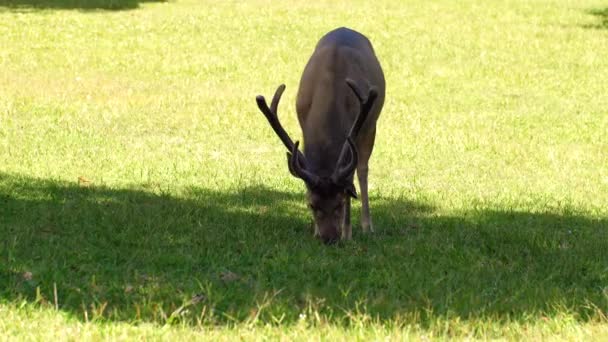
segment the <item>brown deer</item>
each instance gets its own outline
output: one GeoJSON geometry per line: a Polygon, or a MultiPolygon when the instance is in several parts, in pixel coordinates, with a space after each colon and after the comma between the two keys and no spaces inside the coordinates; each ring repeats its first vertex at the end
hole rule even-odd
{"type": "Polygon", "coordinates": [[[368,162],[374,146],[376,123],[384,103],[385,83],[383,72],[370,42],[364,35],[347,28],[338,28],[326,34],[318,43],[304,70],[297,95],[296,109],[304,141],[304,155],[299,150],[299,141],[293,142],[280,123],[277,114],[277,107],[286,85],[281,85],[277,88],[269,108],[263,96],[259,95],[256,99],[257,105],[287,149],[288,168],[292,175],[303,180],[307,188],[307,198],[314,220],[315,234],[328,244],[336,242],[340,237],[347,240],[352,238],[350,218],[350,198],[357,198],[353,177],[356,168],[360,188],[362,204],[362,229],[364,233],[373,231],[368,194],[368,162]]]}

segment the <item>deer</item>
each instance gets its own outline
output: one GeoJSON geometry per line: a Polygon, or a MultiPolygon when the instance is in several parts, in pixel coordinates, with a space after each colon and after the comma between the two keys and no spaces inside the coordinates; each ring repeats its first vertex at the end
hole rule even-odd
{"type": "Polygon", "coordinates": [[[369,160],[374,146],[376,131],[376,124],[384,103],[385,91],[384,73],[369,39],[359,32],[343,27],[328,32],[318,42],[302,73],[296,99],[296,111],[303,138],[303,154],[299,149],[299,141],[294,142],[279,122],[277,108],[286,85],[282,84],[276,89],[269,108],[263,95],[256,96],[257,106],[287,149],[287,161],[289,173],[305,182],[308,206],[313,216],[314,234],[326,244],[333,244],[340,240],[352,240],[352,229],[350,220],[351,198],[358,199],[353,180],[356,168],[361,198],[361,224],[363,233],[374,232],[370,211],[368,191],[369,160]]]}

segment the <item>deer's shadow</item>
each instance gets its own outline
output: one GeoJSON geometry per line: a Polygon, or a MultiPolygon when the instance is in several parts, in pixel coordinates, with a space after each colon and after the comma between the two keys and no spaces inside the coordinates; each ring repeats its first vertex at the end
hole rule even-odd
{"type": "Polygon", "coordinates": [[[373,236],[362,236],[354,221],[354,241],[332,247],[325,246],[313,238],[302,195],[255,186],[229,191],[193,188],[175,196],[163,195],[159,189],[115,189],[28,178],[16,175],[0,174],[0,299],[11,301],[22,299],[52,303],[56,286],[59,308],[81,319],[101,308],[106,319],[162,322],[193,296],[199,294],[200,303],[191,305],[188,310],[196,316],[202,311],[213,312],[217,322],[245,321],[255,312],[259,319],[270,322],[273,318],[282,317],[283,322],[295,322],[301,314],[313,308],[337,322],[345,322],[349,312],[363,312],[383,320],[411,314],[456,315],[464,319],[474,317],[523,317],[535,312],[549,314],[559,307],[566,307],[583,320],[597,308],[605,311],[608,306],[604,292],[608,283],[608,221],[573,214],[533,213],[478,209],[452,216],[439,215],[431,205],[393,198],[372,198],[372,209],[377,231],[373,236]]]}

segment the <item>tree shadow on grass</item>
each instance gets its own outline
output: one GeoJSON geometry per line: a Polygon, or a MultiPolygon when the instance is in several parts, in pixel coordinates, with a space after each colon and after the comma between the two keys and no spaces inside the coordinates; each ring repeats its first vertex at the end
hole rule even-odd
{"type": "Polygon", "coordinates": [[[592,9],[585,12],[591,15],[596,16],[599,21],[597,24],[591,24],[585,25],[582,27],[593,29],[608,29],[608,8],[598,9],[600,8],[596,9],[592,9]]]}
{"type": "Polygon", "coordinates": [[[163,323],[181,321],[192,324],[200,320],[220,325],[257,320],[267,323],[292,323],[313,310],[334,324],[349,324],[350,313],[367,314],[382,321],[413,316],[421,325],[438,316],[455,316],[465,319],[483,318],[511,320],[568,311],[583,321],[608,308],[605,291],[608,285],[608,221],[570,214],[512,212],[480,209],[451,216],[441,216],[431,205],[392,198],[373,198],[372,205],[377,232],[374,236],[362,236],[356,228],[353,242],[327,247],[312,238],[303,196],[254,185],[230,192],[193,188],[173,197],[152,189],[112,189],[0,174],[0,301],[17,302],[24,300],[54,306],[80,319],[101,319],[117,321],[163,323]]]}
{"type": "Polygon", "coordinates": [[[5,7],[11,9],[17,9],[21,10],[26,9],[66,9],[89,10],[94,10],[98,9],[105,10],[121,10],[134,9],[139,7],[141,3],[150,2],[164,2],[167,0],[0,0],[0,8],[5,7]]]}

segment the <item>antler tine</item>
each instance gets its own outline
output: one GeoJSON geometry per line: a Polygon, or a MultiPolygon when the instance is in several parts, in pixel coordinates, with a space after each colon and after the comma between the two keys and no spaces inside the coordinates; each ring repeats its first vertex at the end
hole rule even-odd
{"type": "Polygon", "coordinates": [[[294,144],[292,140],[282,126],[278,118],[277,111],[278,105],[283,92],[285,89],[285,85],[281,84],[277,89],[273,97],[271,104],[271,108],[269,108],[263,95],[259,95],[255,98],[260,111],[264,114],[272,128],[279,137],[289,152],[293,149],[294,144]]]}
{"type": "MultiPolygon", "coordinates": [[[[343,157],[341,157],[332,176],[332,181],[335,183],[340,183],[353,173],[356,167],[358,162],[358,153],[353,139],[349,136],[345,144],[343,151],[348,148],[352,156],[349,163],[342,167],[343,157]]],[[[343,152],[340,156],[345,156],[347,152],[343,152]]]]}
{"type": "Polygon", "coordinates": [[[376,99],[378,95],[378,89],[374,86],[370,87],[367,98],[364,98],[359,88],[355,82],[351,79],[347,78],[346,81],[347,84],[351,89],[359,101],[361,106],[359,114],[357,116],[356,120],[349,133],[349,137],[357,137],[360,130],[376,99]]]}
{"type": "MultiPolygon", "coordinates": [[[[285,85],[281,84],[276,90],[271,103],[271,107],[269,108],[263,95],[256,96],[256,101],[259,108],[266,118],[274,131],[283,143],[289,152],[287,154],[297,151],[297,158],[295,158],[297,166],[300,170],[305,170],[306,166],[306,160],[303,154],[298,149],[282,126],[278,118],[278,106],[281,97],[285,89],[285,85]]],[[[302,178],[300,174],[296,174],[290,161],[290,172],[295,176],[302,178]]]]}
{"type": "Polygon", "coordinates": [[[346,82],[360,102],[361,107],[356,119],[348,134],[346,142],[344,144],[336,165],[336,169],[333,176],[334,182],[336,182],[351,174],[354,170],[358,161],[358,156],[356,147],[353,140],[358,136],[359,132],[369,113],[378,95],[377,87],[373,86],[369,89],[367,98],[364,99],[360,90],[356,83],[351,79],[347,78],[346,82]],[[352,157],[349,164],[345,167],[341,167],[342,163],[344,163],[348,150],[350,150],[352,157]]]}
{"type": "Polygon", "coordinates": [[[320,181],[319,176],[316,175],[310,172],[303,167],[302,166],[299,157],[300,153],[298,148],[299,144],[299,141],[296,141],[292,151],[287,153],[289,168],[292,173],[293,174],[298,177],[305,181],[305,183],[312,187],[316,187],[320,181]]]}
{"type": "Polygon", "coordinates": [[[360,116],[361,114],[362,118],[360,120],[358,119],[356,123],[353,127],[353,131],[354,129],[357,135],[363,123],[367,117],[373,106],[378,95],[378,89],[374,86],[370,87],[367,99],[362,105],[360,116]]]}
{"type": "Polygon", "coordinates": [[[271,110],[275,115],[276,117],[277,113],[278,104],[283,93],[286,87],[285,84],[281,84],[276,90],[271,103],[271,110]]]}

